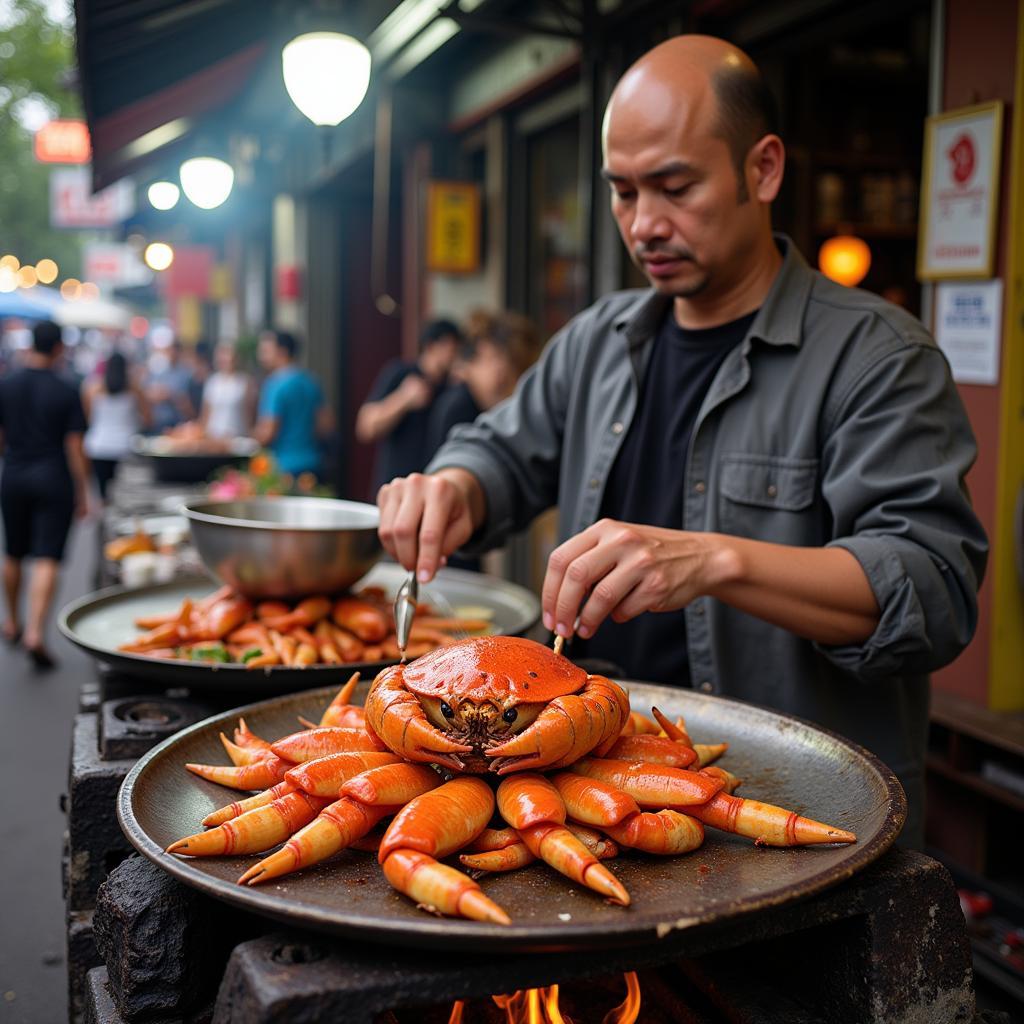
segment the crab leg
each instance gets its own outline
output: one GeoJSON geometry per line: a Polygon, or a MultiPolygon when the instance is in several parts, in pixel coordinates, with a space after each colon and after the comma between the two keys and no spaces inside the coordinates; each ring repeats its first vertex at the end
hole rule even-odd
{"type": "Polygon", "coordinates": [[[689,810],[691,806],[707,803],[724,785],[722,780],[701,775],[695,772],[664,766],[652,766],[620,760],[591,758],[582,760],[569,767],[571,772],[608,783],[635,799],[640,808],[658,810],[665,808],[689,810]]]}
{"type": "Polygon", "coordinates": [[[396,849],[417,850],[433,857],[444,857],[468,845],[485,829],[494,811],[495,803],[494,793],[484,781],[474,776],[461,776],[408,802],[395,817],[382,840],[378,858],[381,863],[396,849]]]}
{"type": "MultiPolygon", "coordinates": [[[[328,620],[322,619],[315,627],[313,635],[321,660],[326,663],[337,664],[343,661],[342,656],[336,645],[332,627],[328,620]]],[[[321,720],[321,725],[342,724],[341,722],[327,721],[321,720]]],[[[348,704],[348,698],[342,701],[343,706],[348,704]]],[[[343,688],[338,697],[347,689],[343,688]]],[[[358,679],[358,674],[353,678],[358,679]]]]}
{"type": "Polygon", "coordinates": [[[195,640],[220,640],[245,623],[252,614],[253,608],[250,602],[243,598],[237,597],[220,600],[209,609],[204,616],[201,626],[193,630],[195,640]]]}
{"type": "Polygon", "coordinates": [[[756,845],[779,846],[783,847],[829,843],[851,843],[857,841],[854,833],[798,815],[792,811],[758,801],[731,796],[724,792],[719,792],[704,806],[687,808],[687,813],[708,825],[754,839],[756,845]]]}
{"type": "Polygon", "coordinates": [[[697,755],[699,767],[703,768],[710,764],[722,756],[728,748],[728,743],[706,744],[697,743],[692,746],[697,755]]]}
{"type": "Polygon", "coordinates": [[[691,748],[669,738],[645,734],[637,734],[620,737],[607,752],[606,757],[616,759],[642,761],[648,763],[666,765],[679,768],[689,768],[698,758],[697,753],[691,748]]]}
{"type": "Polygon", "coordinates": [[[518,831],[524,844],[533,855],[542,859],[557,871],[623,905],[630,903],[628,892],[609,870],[599,863],[596,857],[564,826],[566,807],[556,787],[542,775],[535,773],[511,775],[502,780],[497,791],[498,809],[503,818],[518,831]]]}
{"type": "Polygon", "coordinates": [[[657,812],[640,812],[616,825],[604,826],[606,833],[621,845],[639,849],[647,853],[672,856],[689,852],[701,845],[704,837],[703,825],[692,817],[672,810],[664,810],[657,812]]]}
{"type": "Polygon", "coordinates": [[[521,842],[518,834],[515,829],[509,827],[501,829],[486,828],[476,839],[464,848],[469,852],[489,852],[502,849],[513,844],[521,842]]]}
{"type": "Polygon", "coordinates": [[[392,808],[380,807],[368,807],[348,797],[343,797],[323,808],[318,816],[304,828],[292,835],[282,848],[251,867],[238,879],[239,884],[255,885],[315,864],[345,848],[368,833],[381,819],[391,812],[392,808]]]}
{"type": "Polygon", "coordinates": [[[611,859],[617,857],[619,850],[617,843],[601,832],[588,826],[572,821],[566,821],[566,827],[584,846],[600,860],[611,859]]]}
{"type": "Polygon", "coordinates": [[[569,817],[582,823],[603,828],[610,825],[615,825],[627,818],[639,813],[639,807],[634,799],[607,783],[569,772],[561,772],[550,778],[564,802],[569,817]]]}
{"type": "Polygon", "coordinates": [[[742,780],[734,774],[726,770],[716,766],[708,766],[710,767],[700,769],[700,774],[715,778],[721,779],[724,784],[723,791],[731,796],[742,783],[742,780]]]}
{"type": "Polygon", "coordinates": [[[272,744],[272,750],[279,756],[293,763],[299,763],[336,753],[371,751],[386,751],[386,746],[365,728],[318,727],[291,734],[272,744]]]}
{"type": "Polygon", "coordinates": [[[494,759],[492,769],[500,775],[528,769],[564,767],[597,748],[609,745],[618,737],[629,715],[628,697],[618,685],[600,676],[588,676],[585,686],[579,693],[555,698],[526,729],[505,742],[491,747],[484,753],[494,759]]]}
{"type": "MultiPolygon", "coordinates": [[[[365,713],[362,707],[351,706],[351,700],[360,677],[359,672],[354,672],[325,710],[318,724],[323,727],[347,727],[362,726],[365,720],[365,713]],[[349,721],[358,716],[358,721],[349,721]]],[[[318,625],[318,640],[321,627],[326,630],[329,638],[323,644],[330,643],[333,647],[333,639],[330,635],[330,625],[325,621],[318,625]]]]}
{"type": "Polygon", "coordinates": [[[401,666],[394,666],[383,671],[376,679],[368,695],[365,708],[368,727],[393,751],[408,760],[427,763],[435,763],[458,771],[464,767],[457,754],[472,752],[472,746],[456,743],[430,724],[417,697],[406,688],[402,679],[401,666]]]}
{"type": "Polygon", "coordinates": [[[265,806],[255,808],[208,831],[184,838],[170,845],[165,852],[199,856],[210,856],[262,852],[276,845],[313,820],[329,801],[296,791],[278,798],[265,806]]]}
{"type": "Polygon", "coordinates": [[[383,862],[384,875],[394,888],[426,907],[450,916],[462,916],[470,919],[506,925],[511,923],[507,914],[481,891],[478,884],[460,871],[439,863],[429,855],[409,849],[394,849],[383,862]]]}
{"type": "Polygon", "coordinates": [[[334,799],[340,795],[341,787],[356,776],[368,770],[398,763],[399,758],[387,752],[352,752],[329,755],[311,760],[289,768],[284,779],[309,794],[334,799]]]}
{"type": "Polygon", "coordinates": [[[514,843],[499,849],[468,854],[463,854],[459,856],[460,863],[466,868],[490,872],[505,872],[519,869],[533,862],[536,858],[522,841],[522,839],[514,843]]]}
{"type": "Polygon", "coordinates": [[[218,736],[233,765],[239,766],[253,764],[274,756],[268,745],[266,748],[255,745],[240,745],[229,740],[222,731],[218,736]]]}
{"type": "Polygon", "coordinates": [[[331,601],[325,597],[319,596],[305,599],[297,604],[294,610],[281,615],[267,617],[263,620],[269,629],[284,633],[297,626],[307,628],[315,625],[330,614],[331,608],[331,601]]]}
{"type": "Polygon", "coordinates": [[[249,811],[259,807],[264,806],[289,793],[296,791],[297,787],[286,779],[274,786],[256,795],[240,801],[233,802],[219,809],[212,812],[203,819],[202,823],[206,828],[216,827],[249,811]]]}
{"type": "Polygon", "coordinates": [[[234,741],[238,746],[245,747],[254,747],[262,749],[268,753],[272,753],[270,742],[261,738],[250,730],[244,719],[240,716],[238,724],[234,732],[234,741]]]}
{"type": "Polygon", "coordinates": [[[185,767],[190,771],[209,781],[240,790],[263,790],[275,785],[283,780],[285,772],[291,767],[290,763],[272,755],[252,764],[236,766],[204,765],[188,763],[185,767]]]}
{"type": "Polygon", "coordinates": [[[409,792],[428,792],[442,785],[444,780],[435,770],[428,766],[405,762],[400,762],[369,769],[347,781],[341,788],[341,795],[351,797],[368,806],[396,806],[407,800],[409,792]]]}
{"type": "Polygon", "coordinates": [[[635,710],[630,712],[630,718],[631,730],[623,729],[623,735],[657,735],[659,731],[659,726],[653,722],[646,716],[635,710]]]}
{"type": "Polygon", "coordinates": [[[330,610],[330,615],[334,623],[353,634],[364,643],[376,644],[384,640],[390,630],[390,620],[383,610],[359,599],[350,597],[338,599],[330,610]]]}

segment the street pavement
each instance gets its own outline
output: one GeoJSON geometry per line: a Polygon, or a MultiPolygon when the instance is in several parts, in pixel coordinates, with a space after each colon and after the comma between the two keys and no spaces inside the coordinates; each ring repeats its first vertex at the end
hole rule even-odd
{"type": "MultiPolygon", "coordinates": [[[[47,644],[59,661],[58,669],[43,673],[33,670],[22,650],[0,643],[0,1021],[16,1024],[63,1024],[67,1019],[67,979],[65,959],[65,916],[61,879],[61,852],[65,818],[58,801],[66,790],[72,720],[76,711],[80,684],[94,675],[93,661],[61,638],[52,625],[47,644]]],[[[96,556],[95,523],[76,524],[68,549],[56,608],[91,590],[96,556]]]]}

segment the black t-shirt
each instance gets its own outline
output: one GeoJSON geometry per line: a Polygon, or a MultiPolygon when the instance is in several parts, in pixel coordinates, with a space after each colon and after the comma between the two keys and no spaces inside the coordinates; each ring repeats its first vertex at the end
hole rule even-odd
{"type": "MultiPolygon", "coordinates": [[[[640,391],[636,413],[609,475],[600,515],[624,522],[682,529],[685,472],[692,429],[707,392],[724,358],[745,336],[756,313],[714,328],[691,330],[681,328],[670,311],[656,338],[640,391]]],[[[624,624],[607,619],[589,641],[575,641],[572,656],[608,659],[622,667],[627,677],[690,686],[687,658],[685,614],[681,611],[644,614],[624,624]]]]}
{"type": "Polygon", "coordinates": [[[23,368],[0,380],[0,426],[3,430],[5,442],[5,466],[8,471],[52,467],[68,472],[63,442],[69,433],[85,433],[86,422],[79,394],[70,384],[48,369],[23,368]]]}
{"type": "MultiPolygon", "coordinates": [[[[431,409],[439,394],[444,392],[443,386],[424,408],[410,411],[399,421],[390,434],[379,440],[375,464],[373,494],[381,486],[395,478],[422,471],[433,452],[428,449],[428,437],[431,409]]],[[[383,367],[367,399],[370,403],[380,401],[397,389],[409,374],[423,375],[416,364],[394,360],[383,367]]]]}
{"type": "Polygon", "coordinates": [[[482,411],[474,399],[468,386],[463,382],[447,388],[436,398],[432,405],[428,433],[428,461],[444,442],[451,428],[460,423],[473,422],[482,411]]]}

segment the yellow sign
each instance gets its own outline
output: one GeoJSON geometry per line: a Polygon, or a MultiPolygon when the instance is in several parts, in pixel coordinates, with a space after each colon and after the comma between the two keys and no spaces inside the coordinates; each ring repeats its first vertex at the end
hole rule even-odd
{"type": "Polygon", "coordinates": [[[435,181],[428,184],[426,236],[427,242],[426,265],[428,270],[452,273],[472,273],[480,268],[480,187],[473,183],[435,181]]]}

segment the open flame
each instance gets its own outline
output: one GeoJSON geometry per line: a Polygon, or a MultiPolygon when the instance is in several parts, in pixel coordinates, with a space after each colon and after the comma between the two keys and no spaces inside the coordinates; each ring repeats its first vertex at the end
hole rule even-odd
{"type": "MultiPolygon", "coordinates": [[[[572,1020],[562,1014],[559,1004],[559,985],[554,985],[547,987],[518,990],[510,995],[492,995],[495,1005],[505,1011],[507,1024],[573,1024],[572,1020]]],[[[601,1024],[635,1024],[641,1008],[641,996],[639,983],[636,972],[626,972],[624,976],[627,992],[624,1001],[605,1015],[601,1024]]],[[[454,1002],[448,1024],[464,1024],[465,1002],[461,1000],[454,1002]]]]}

